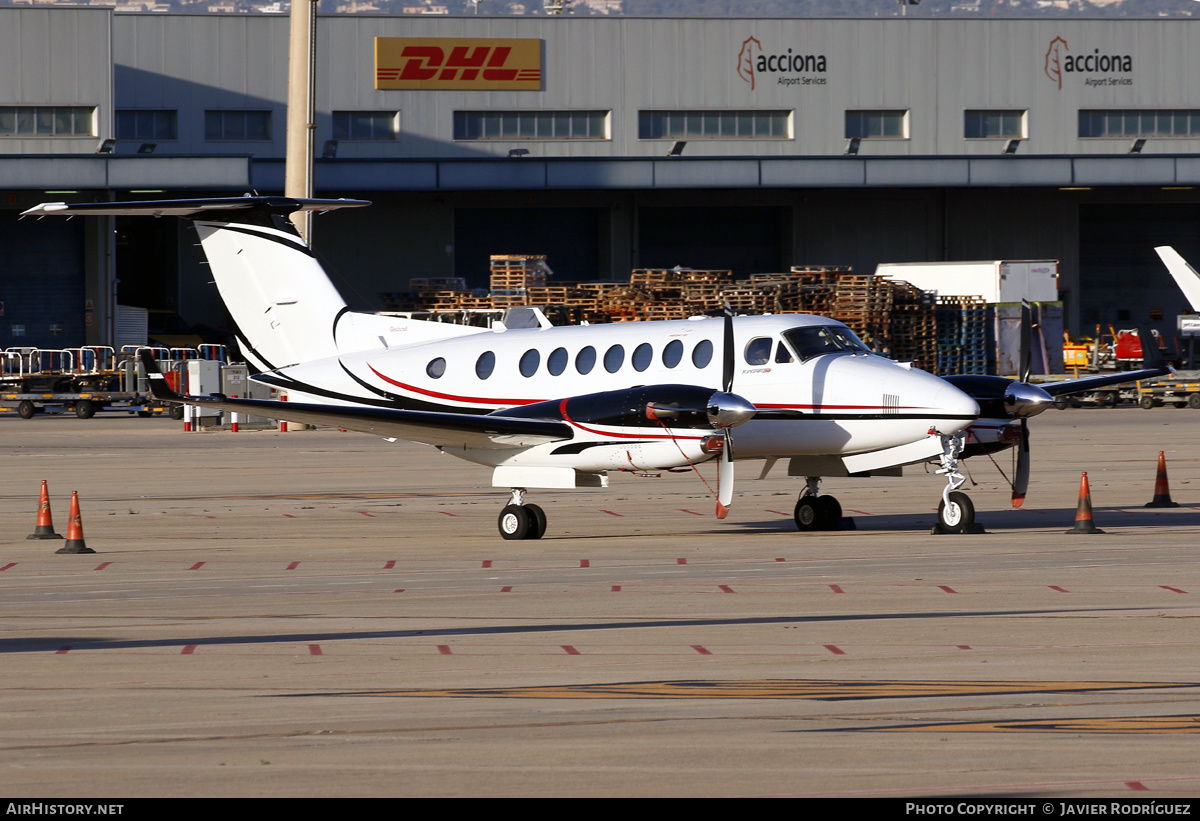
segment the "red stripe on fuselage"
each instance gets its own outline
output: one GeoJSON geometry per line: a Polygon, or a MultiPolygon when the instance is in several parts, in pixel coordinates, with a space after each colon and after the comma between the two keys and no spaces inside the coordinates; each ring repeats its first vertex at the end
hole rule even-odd
{"type": "Polygon", "coordinates": [[[457,402],[497,407],[502,406],[516,406],[532,404],[543,400],[535,399],[493,398],[469,397],[427,390],[395,380],[381,373],[368,364],[368,368],[381,379],[390,384],[418,394],[434,398],[457,402]]]}

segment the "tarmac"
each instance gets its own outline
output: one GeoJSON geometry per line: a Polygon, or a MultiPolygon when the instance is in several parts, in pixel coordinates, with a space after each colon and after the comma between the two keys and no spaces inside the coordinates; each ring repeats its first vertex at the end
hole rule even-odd
{"type": "MultiPolygon", "coordinates": [[[[615,475],[609,490],[531,491],[550,519],[542,541],[503,541],[495,523],[508,492],[490,488],[490,471],[415,445],[329,430],[182,433],[180,422],[104,412],[94,418],[0,415],[0,778],[9,798],[464,796],[747,796],[1156,800],[1200,796],[1200,412],[1161,408],[1051,410],[1032,420],[1033,476],[1023,509],[1010,506],[1011,454],[971,459],[969,490],[986,534],[930,535],[944,480],[919,466],[902,478],[826,479],[821,491],[837,496],[856,530],[800,534],[790,516],[802,483],[780,465],[760,480],[761,463],[739,464],[738,491],[729,519],[717,521],[712,496],[695,474],[615,475]],[[32,541],[41,480],[48,481],[56,531],[66,536],[70,492],[78,490],[87,555],[56,555],[61,541],[32,541]],[[1099,535],[1071,534],[1085,470],[1099,535]],[[1175,508],[1150,509],[1159,451],[1164,451],[1175,508]]],[[[700,470],[715,488],[715,467],[700,470]]]]}

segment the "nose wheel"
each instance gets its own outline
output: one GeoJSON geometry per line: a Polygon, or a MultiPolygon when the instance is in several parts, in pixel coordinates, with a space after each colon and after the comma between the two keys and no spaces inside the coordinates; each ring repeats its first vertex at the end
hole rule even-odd
{"type": "Polygon", "coordinates": [[[513,489],[511,502],[502,509],[498,519],[498,528],[503,540],[514,540],[539,539],[546,533],[547,519],[541,507],[535,504],[523,504],[524,489],[513,489]]]}
{"type": "Polygon", "coordinates": [[[801,532],[839,530],[842,517],[842,508],[836,498],[828,495],[817,496],[820,477],[807,477],[806,486],[795,506],[794,517],[797,527],[801,532]]]}

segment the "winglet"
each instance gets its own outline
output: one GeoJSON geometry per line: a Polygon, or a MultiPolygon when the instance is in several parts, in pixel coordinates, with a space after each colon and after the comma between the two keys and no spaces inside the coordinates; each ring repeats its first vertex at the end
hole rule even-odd
{"type": "Polygon", "coordinates": [[[155,398],[163,401],[184,402],[184,397],[174,390],[163,374],[152,354],[147,350],[143,350],[138,353],[138,357],[145,371],[151,391],[155,398]]]}
{"type": "Polygon", "coordinates": [[[1172,370],[1166,363],[1158,343],[1158,339],[1148,327],[1138,327],[1139,340],[1141,344],[1144,370],[1154,368],[1172,370]]]}

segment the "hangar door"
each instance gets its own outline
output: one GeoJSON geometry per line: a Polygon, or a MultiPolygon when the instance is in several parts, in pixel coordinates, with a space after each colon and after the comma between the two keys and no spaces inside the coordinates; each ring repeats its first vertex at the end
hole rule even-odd
{"type": "Polygon", "coordinates": [[[780,271],[783,265],[784,227],[790,220],[790,208],[763,206],[738,207],[734,206],[698,207],[640,207],[638,213],[637,266],[644,268],[671,268],[678,266],[697,269],[718,270],[730,269],[737,276],[780,271]]]}
{"type": "Polygon", "coordinates": [[[1106,333],[1109,323],[1120,329],[1147,323],[1160,330],[1174,333],[1177,314],[1190,311],[1185,300],[1153,249],[1160,245],[1172,245],[1195,267],[1200,266],[1200,203],[1175,204],[1101,204],[1080,206],[1080,311],[1082,330],[1090,333],[1098,323],[1106,333]]]}
{"type": "Polygon", "coordinates": [[[460,208],[454,212],[454,276],[465,278],[468,288],[488,288],[490,283],[489,257],[501,254],[545,255],[556,281],[590,281],[599,276],[599,242],[600,210],[593,208],[551,208],[528,207],[504,209],[460,208]]]}
{"type": "Polygon", "coordinates": [[[44,349],[60,349],[86,345],[84,243],[84,220],[36,219],[17,220],[18,211],[0,211],[0,349],[14,347],[36,347],[44,349]]]}

